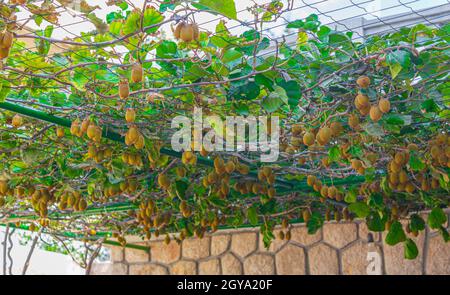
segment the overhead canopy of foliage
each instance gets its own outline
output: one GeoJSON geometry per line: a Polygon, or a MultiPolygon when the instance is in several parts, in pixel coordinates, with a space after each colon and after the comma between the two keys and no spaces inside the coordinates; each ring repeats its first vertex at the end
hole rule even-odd
{"type": "Polygon", "coordinates": [[[40,7],[30,1],[15,1],[0,5],[2,35],[0,95],[0,221],[32,229],[43,226],[47,231],[95,240],[99,236],[112,234],[125,244],[125,235],[149,236],[164,234],[167,242],[195,235],[199,237],[222,226],[260,225],[266,245],[278,234],[280,238],[290,238],[289,222],[306,221],[310,233],[317,231],[325,220],[365,218],[371,231],[390,230],[385,242],[393,245],[404,242],[406,258],[415,258],[417,249],[409,236],[424,230],[424,223],[439,230],[447,241],[448,234],[444,226],[447,218],[442,209],[448,206],[450,154],[449,115],[450,84],[449,80],[450,24],[435,29],[421,24],[394,32],[358,39],[350,32],[341,32],[320,23],[317,15],[285,23],[286,34],[298,36],[293,44],[270,36],[266,30],[290,8],[277,1],[248,9],[255,15],[255,21],[239,24],[247,29],[240,35],[233,35],[226,20],[238,20],[234,0],[153,1],[143,7],[134,7],[131,1],[107,1],[115,10],[104,19],[95,16],[98,9],[82,1],[78,12],[97,27],[95,31],[63,39],[53,38],[53,29],[59,26],[59,8],[68,6],[68,1],[44,1],[40,7]],[[276,163],[259,163],[259,154],[254,152],[180,153],[171,150],[170,139],[174,131],[169,124],[176,115],[193,116],[193,107],[201,107],[206,115],[231,116],[266,115],[280,117],[280,157],[276,163]],[[217,14],[216,31],[207,31],[195,20],[199,13],[217,14]],[[24,33],[23,23],[34,22],[40,29],[24,33]],[[14,16],[20,10],[30,12],[30,18],[25,21],[14,16]],[[418,212],[432,209],[426,221],[418,212]]]}

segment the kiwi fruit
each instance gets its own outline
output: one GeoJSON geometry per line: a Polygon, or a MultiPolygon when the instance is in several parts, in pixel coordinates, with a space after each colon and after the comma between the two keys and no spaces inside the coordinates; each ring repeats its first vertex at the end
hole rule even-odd
{"type": "Polygon", "coordinates": [[[130,108],[129,107],[126,111],[126,113],[125,117],[127,122],[130,123],[134,123],[136,118],[136,113],[134,109],[130,108]]]}
{"type": "Polygon", "coordinates": [[[225,169],[228,174],[230,174],[234,172],[236,167],[233,161],[228,161],[225,166],[225,169]]]}
{"type": "Polygon", "coordinates": [[[8,31],[5,31],[2,35],[1,37],[0,44],[2,48],[7,48],[7,49],[11,48],[13,42],[14,36],[13,38],[13,33],[8,31]]]}
{"type": "Polygon", "coordinates": [[[158,177],[158,183],[160,187],[166,190],[168,189],[170,185],[170,181],[167,175],[165,174],[159,174],[158,177]]]}
{"type": "Polygon", "coordinates": [[[379,108],[382,113],[388,113],[390,110],[390,101],[386,99],[382,98],[383,99],[380,99],[378,104],[379,108]]]}
{"type": "Polygon", "coordinates": [[[365,108],[370,107],[370,102],[368,96],[362,94],[358,94],[355,99],[355,105],[358,110],[364,109],[365,108]]]}
{"type": "Polygon", "coordinates": [[[130,88],[128,80],[125,79],[119,82],[119,97],[122,99],[127,99],[129,97],[130,93],[130,88]]]}
{"type": "Polygon", "coordinates": [[[381,111],[378,106],[372,106],[370,109],[370,117],[372,121],[377,122],[381,119],[383,113],[381,111]]]}
{"type": "Polygon", "coordinates": [[[303,137],[303,143],[307,146],[311,146],[313,145],[315,141],[315,137],[313,133],[311,132],[306,132],[303,137]]]}
{"type": "Polygon", "coordinates": [[[13,127],[18,128],[22,126],[23,124],[23,117],[18,114],[17,114],[15,115],[14,115],[12,119],[12,123],[11,123],[13,127]]]}
{"type": "Polygon", "coordinates": [[[302,216],[305,223],[309,223],[307,222],[309,221],[311,217],[311,213],[309,209],[304,209],[302,212],[302,216]]]}
{"type": "Polygon", "coordinates": [[[341,123],[339,122],[333,122],[330,124],[330,128],[332,132],[332,136],[336,137],[340,135],[342,133],[343,129],[343,127],[341,123]]]}
{"type": "Polygon", "coordinates": [[[10,53],[10,48],[1,48],[0,46],[0,59],[4,59],[8,57],[10,53]]]}
{"type": "Polygon", "coordinates": [[[143,81],[143,68],[141,64],[139,63],[134,63],[132,67],[131,76],[131,78],[132,82],[137,83],[138,83],[143,81]]]}
{"type": "Polygon", "coordinates": [[[353,129],[357,129],[360,123],[359,117],[357,115],[353,114],[351,114],[348,119],[348,123],[351,128],[353,129]]]}
{"type": "Polygon", "coordinates": [[[369,77],[365,76],[360,76],[357,80],[357,85],[362,88],[365,89],[369,87],[371,82],[369,77]]]}
{"type": "Polygon", "coordinates": [[[332,131],[329,127],[325,127],[321,129],[320,129],[317,135],[317,138],[315,139],[318,139],[320,143],[325,144],[329,143],[330,139],[331,140],[332,135],[332,131]]]}

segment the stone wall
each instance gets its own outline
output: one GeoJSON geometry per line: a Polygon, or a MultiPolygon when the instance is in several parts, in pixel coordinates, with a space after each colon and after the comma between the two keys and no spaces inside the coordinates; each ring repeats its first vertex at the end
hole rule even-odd
{"type": "Polygon", "coordinates": [[[314,235],[308,235],[304,225],[300,224],[292,226],[292,237],[290,241],[275,240],[269,249],[264,248],[259,230],[255,228],[219,231],[200,240],[195,238],[187,239],[180,245],[175,242],[165,245],[162,239],[134,243],[150,246],[150,252],[127,248],[111,247],[111,263],[96,263],[93,267],[92,274],[150,275],[175,274],[253,274],[257,275],[284,274],[367,274],[368,252],[375,252],[381,261],[381,274],[450,274],[450,243],[445,243],[440,235],[435,231],[427,229],[414,239],[419,249],[420,255],[414,260],[404,260],[403,255],[403,245],[390,246],[383,243],[386,233],[369,233],[364,222],[338,223],[330,222],[314,235]],[[368,243],[369,234],[373,237],[373,243],[368,243]]]}

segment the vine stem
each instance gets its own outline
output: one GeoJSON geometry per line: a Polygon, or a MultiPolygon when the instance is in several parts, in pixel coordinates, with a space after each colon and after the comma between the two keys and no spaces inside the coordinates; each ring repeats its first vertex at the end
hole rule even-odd
{"type": "Polygon", "coordinates": [[[104,239],[101,239],[97,247],[90,258],[86,268],[86,272],[85,275],[90,275],[92,269],[92,265],[94,261],[97,257],[103,245],[104,239]]]}
{"type": "Polygon", "coordinates": [[[29,266],[30,261],[33,253],[43,229],[43,227],[41,227],[38,232],[36,236],[34,238],[31,248],[29,252],[23,268],[22,275],[25,275],[29,266]]]}

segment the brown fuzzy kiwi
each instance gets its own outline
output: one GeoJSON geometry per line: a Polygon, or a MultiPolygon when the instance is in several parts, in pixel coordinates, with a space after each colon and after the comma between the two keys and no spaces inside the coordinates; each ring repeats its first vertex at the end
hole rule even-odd
{"type": "Polygon", "coordinates": [[[381,119],[383,113],[381,111],[378,106],[372,106],[370,109],[370,117],[372,121],[377,122],[381,119]]]}
{"type": "Polygon", "coordinates": [[[405,164],[406,157],[405,153],[404,153],[400,151],[401,152],[397,152],[394,157],[394,161],[399,165],[401,166],[405,164]]]}
{"type": "Polygon", "coordinates": [[[366,116],[370,114],[370,113],[371,108],[369,104],[367,107],[364,107],[359,110],[361,115],[364,116],[366,116]]]}
{"type": "Polygon", "coordinates": [[[134,83],[138,83],[143,81],[143,68],[141,64],[139,63],[135,63],[134,65],[133,63],[131,74],[131,79],[134,83]]]}
{"type": "Polygon", "coordinates": [[[8,57],[10,53],[10,48],[0,48],[0,59],[4,59],[8,57]]]}
{"type": "Polygon", "coordinates": [[[351,114],[348,119],[348,123],[351,128],[353,129],[357,129],[359,127],[360,121],[358,116],[354,114],[351,114]]]}
{"type": "Polygon", "coordinates": [[[133,127],[130,127],[127,133],[129,141],[130,144],[134,144],[138,138],[139,137],[139,133],[138,129],[134,126],[131,126],[133,127]]]}
{"type": "Polygon", "coordinates": [[[182,22],[178,24],[173,31],[173,32],[175,39],[179,40],[181,36],[181,29],[185,24],[186,23],[182,22]]]}
{"type": "Polygon", "coordinates": [[[194,27],[190,24],[186,24],[181,27],[180,35],[180,39],[185,42],[191,42],[193,39],[194,41],[194,27]]]}
{"type": "Polygon", "coordinates": [[[23,124],[23,118],[18,114],[16,114],[12,119],[12,123],[11,123],[13,127],[18,128],[22,126],[23,124]]]}
{"type": "Polygon", "coordinates": [[[126,114],[125,117],[127,122],[129,123],[133,123],[135,122],[136,114],[135,110],[131,108],[129,108],[126,110],[126,114]]]}
{"type": "Polygon", "coordinates": [[[144,148],[145,144],[145,140],[142,134],[139,134],[139,135],[137,139],[134,144],[134,147],[139,150],[143,148],[144,148]]]}
{"type": "Polygon", "coordinates": [[[228,161],[225,166],[225,169],[228,174],[230,174],[234,172],[236,167],[235,166],[234,162],[230,161],[228,161]]]}
{"type": "Polygon", "coordinates": [[[332,131],[329,127],[325,127],[321,129],[320,129],[318,133],[318,136],[321,142],[327,144],[330,140],[332,136],[332,131]]]}
{"type": "Polygon", "coordinates": [[[12,32],[7,31],[3,33],[1,40],[1,44],[0,44],[2,48],[7,48],[7,49],[11,48],[13,41],[14,37],[12,32]]]}
{"type": "Polygon", "coordinates": [[[301,125],[297,124],[294,124],[292,127],[292,134],[296,136],[300,135],[301,134],[303,129],[302,129],[301,125]]]}
{"type": "Polygon", "coordinates": [[[311,132],[306,132],[303,137],[303,143],[308,146],[309,146],[313,145],[315,141],[315,137],[313,133],[311,132]]]}
{"type": "Polygon", "coordinates": [[[366,108],[370,106],[370,104],[369,97],[363,94],[358,94],[355,99],[355,104],[356,108],[360,110],[366,108]]]}
{"type": "Polygon", "coordinates": [[[370,78],[366,76],[360,76],[357,80],[357,85],[360,87],[365,89],[369,87],[370,85],[370,78]]]}
{"type": "Polygon", "coordinates": [[[305,223],[309,223],[307,222],[309,221],[311,217],[311,213],[309,209],[304,209],[302,212],[302,216],[305,223]]]}
{"type": "Polygon", "coordinates": [[[119,82],[119,95],[121,99],[127,99],[129,97],[130,93],[130,89],[128,80],[123,80],[119,82]]]}
{"type": "Polygon", "coordinates": [[[197,24],[193,23],[192,26],[194,34],[193,35],[193,39],[196,41],[198,41],[200,34],[199,28],[197,24]]]}
{"type": "Polygon", "coordinates": [[[352,159],[351,162],[352,167],[355,171],[356,170],[360,169],[363,165],[362,166],[362,161],[361,161],[357,159],[352,159]]]}
{"type": "Polygon", "coordinates": [[[382,98],[381,100],[380,98],[379,105],[378,103],[379,107],[379,108],[382,113],[388,113],[390,110],[391,104],[390,106],[390,101],[386,99],[382,98]]]}
{"type": "Polygon", "coordinates": [[[313,186],[317,180],[316,176],[312,175],[308,175],[307,178],[307,183],[309,186],[313,186]]]}
{"type": "Polygon", "coordinates": [[[160,187],[167,190],[168,189],[170,185],[170,181],[166,174],[159,174],[158,177],[158,183],[160,187]]]}
{"type": "Polygon", "coordinates": [[[332,135],[335,137],[339,136],[343,130],[342,124],[339,122],[333,122],[330,124],[330,128],[332,131],[332,135]]]}

